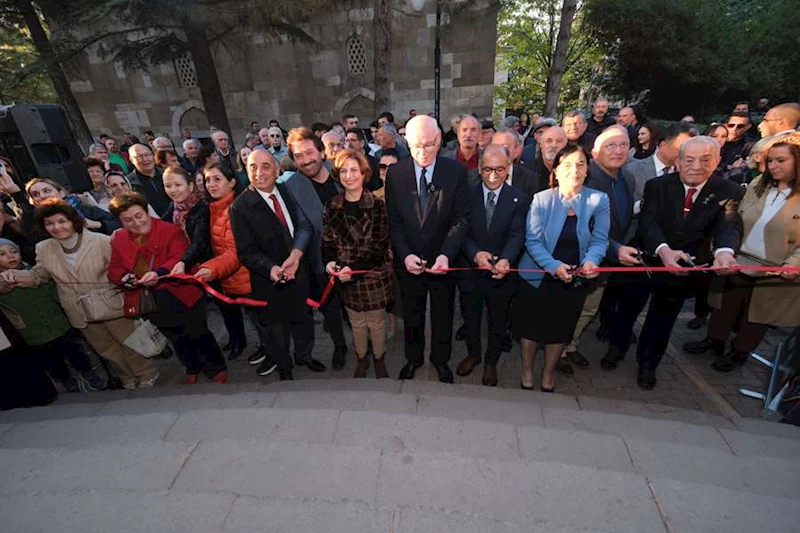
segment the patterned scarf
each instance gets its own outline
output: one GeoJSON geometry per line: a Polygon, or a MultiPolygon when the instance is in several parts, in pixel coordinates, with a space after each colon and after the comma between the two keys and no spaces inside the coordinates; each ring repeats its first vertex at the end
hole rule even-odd
{"type": "Polygon", "coordinates": [[[187,199],[182,202],[173,202],[174,208],[172,222],[180,227],[186,233],[186,218],[189,211],[203,199],[199,191],[194,189],[187,199]]]}

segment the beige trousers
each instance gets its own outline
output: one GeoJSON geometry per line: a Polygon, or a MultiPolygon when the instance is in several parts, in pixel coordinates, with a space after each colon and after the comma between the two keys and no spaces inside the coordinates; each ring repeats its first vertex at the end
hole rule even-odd
{"type": "Polygon", "coordinates": [[[601,282],[596,284],[587,295],[584,305],[576,325],[571,342],[563,352],[562,357],[566,356],[567,352],[573,352],[577,350],[580,340],[581,335],[598,311],[607,282],[601,282]]]}
{"type": "Polygon", "coordinates": [[[354,350],[358,358],[360,359],[365,357],[368,349],[368,337],[372,342],[373,352],[376,358],[382,357],[386,353],[385,309],[381,309],[370,311],[358,312],[346,307],[352,330],[354,350]]]}
{"type": "Polygon", "coordinates": [[[157,370],[153,362],[127,347],[123,343],[134,330],[135,326],[133,319],[122,318],[104,322],[91,323],[81,330],[86,339],[101,356],[113,363],[123,384],[134,382],[136,378],[147,379],[156,374],[157,370]]]}

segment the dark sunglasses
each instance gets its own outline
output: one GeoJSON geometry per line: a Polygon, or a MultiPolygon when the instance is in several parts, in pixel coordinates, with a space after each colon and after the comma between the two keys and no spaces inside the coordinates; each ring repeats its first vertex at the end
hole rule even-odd
{"type": "Polygon", "coordinates": [[[727,123],[727,128],[732,129],[743,129],[748,125],[744,124],[735,124],[729,123],[728,125],[727,123]]]}
{"type": "Polygon", "coordinates": [[[392,164],[379,164],[379,169],[384,170],[385,170],[394,165],[392,164]]]}

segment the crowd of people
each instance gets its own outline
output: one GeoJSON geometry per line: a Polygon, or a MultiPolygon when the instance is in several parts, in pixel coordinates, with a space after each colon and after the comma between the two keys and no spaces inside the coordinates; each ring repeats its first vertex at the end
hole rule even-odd
{"type": "Polygon", "coordinates": [[[569,375],[592,364],[579,350],[582,333],[599,314],[598,338],[609,345],[600,368],[612,372],[635,343],[639,386],[648,391],[657,385],[657,369],[685,299],[695,297],[694,330],[709,325],[706,339],[685,345],[688,353],[714,352],[714,369],[727,372],[743,364],[771,326],[800,327],[797,270],[766,272],[745,267],[800,267],[800,104],[761,105],[758,125],[744,102],[722,123],[709,125],[701,135],[691,115],[667,126],[647,118],[641,106],[624,107],[612,118],[607,100],[599,99],[589,113],[570,111],[561,120],[524,113],[509,114],[498,126],[491,117],[453,116],[447,132],[434,118],[412,111],[402,124],[386,111],[366,129],[350,114],[337,123],[284,130],[276,120],[263,129],[254,121],[240,149],[233,146],[227,133],[212,127],[210,140],[197,140],[185,129],[179,151],[169,137],[146,132],[142,141],[127,133],[122,145],[106,134],[89,147],[85,162],[92,189],[75,193],[51,178],[18,176],[10,160],[0,157],[0,192],[4,200],[0,252],[0,349],[12,371],[2,379],[0,408],[50,403],[58,392],[153,387],[160,375],[151,357],[176,355],[185,368],[185,383],[228,381],[227,364],[246,349],[245,316],[257,330],[259,346],[247,359],[259,375],[291,380],[296,365],[324,373],[327,365],[313,356],[315,300],[333,344],[330,366],[344,369],[349,348],[344,327],[351,327],[356,378],[390,376],[385,360],[387,340],[396,334],[401,315],[406,363],[398,372],[399,379],[412,379],[424,361],[426,309],[430,295],[431,336],[430,361],[441,383],[455,381],[450,363],[453,340],[466,342],[467,355],[454,369],[462,377],[483,366],[483,385],[498,386],[497,361],[518,341],[521,354],[520,387],[554,392],[557,373],[569,375]],[[228,333],[223,348],[208,328],[208,299],[203,284],[224,297],[215,299],[228,333]],[[132,340],[143,332],[165,340],[154,347],[132,340]],[[649,301],[643,327],[637,339],[632,326],[649,301]],[[538,386],[535,361],[539,346],[545,354],[538,386]],[[488,318],[487,347],[481,348],[483,312],[488,318]],[[715,267],[713,271],[687,272],[694,265],[715,267]],[[604,272],[606,266],[635,268],[604,272]],[[649,272],[656,265],[674,270],[649,272]]]}

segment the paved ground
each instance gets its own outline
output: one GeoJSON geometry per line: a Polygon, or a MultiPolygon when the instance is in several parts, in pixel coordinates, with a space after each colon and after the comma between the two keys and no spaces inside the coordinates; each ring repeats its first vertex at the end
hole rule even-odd
{"type": "MultiPolygon", "coordinates": [[[[762,407],[760,401],[738,394],[739,386],[762,389],[767,378],[767,372],[752,360],[741,369],[725,374],[710,369],[711,356],[691,356],[686,354],[679,360],[669,356],[665,357],[658,370],[658,386],[654,391],[645,392],[638,388],[635,381],[636,369],[635,358],[631,353],[613,373],[600,370],[599,361],[605,353],[605,346],[595,338],[596,325],[592,323],[583,337],[580,349],[593,365],[587,370],[576,370],[574,377],[557,376],[556,391],[564,394],[633,401],[728,415],[734,410],[741,416],[757,416],[762,407]],[[686,373],[687,366],[694,370],[694,380],[686,373]],[[698,385],[697,378],[705,382],[698,385]]],[[[315,374],[303,368],[295,370],[295,379],[323,379],[352,377],[356,358],[351,349],[348,355],[348,367],[338,373],[329,368],[333,348],[330,338],[321,328],[321,315],[317,314],[317,333],[314,356],[326,364],[330,370],[322,374],[315,374]]],[[[229,363],[230,383],[272,382],[277,376],[262,378],[255,373],[255,368],[247,364],[246,358],[257,346],[256,333],[247,319],[248,348],[238,360],[229,363]]],[[[498,368],[501,388],[518,388],[520,372],[519,346],[515,344],[512,351],[503,355],[498,368]]],[[[689,301],[673,332],[672,344],[679,351],[685,341],[702,339],[705,329],[693,333],[684,326],[691,317],[692,301],[689,301]]],[[[402,321],[398,321],[398,334],[388,344],[387,360],[390,376],[394,379],[404,363],[402,333],[402,321]]],[[[158,386],[174,385],[182,382],[183,368],[175,358],[169,361],[159,361],[164,376],[158,386]]],[[[222,344],[228,340],[220,317],[213,306],[209,325],[222,344]]],[[[453,369],[466,354],[465,342],[455,342],[451,364],[453,369]]],[[[417,374],[417,380],[437,380],[436,372],[426,364],[417,374]]],[[[480,384],[482,371],[478,370],[464,379],[456,375],[456,383],[480,384]]],[[[779,332],[771,332],[760,349],[770,354],[779,332]]],[[[543,358],[540,352],[537,369],[543,358]]]]}

